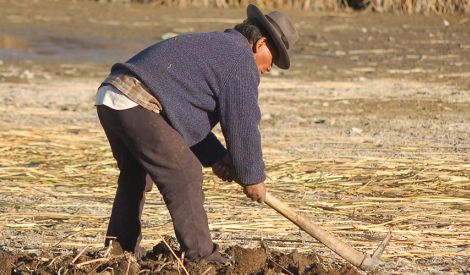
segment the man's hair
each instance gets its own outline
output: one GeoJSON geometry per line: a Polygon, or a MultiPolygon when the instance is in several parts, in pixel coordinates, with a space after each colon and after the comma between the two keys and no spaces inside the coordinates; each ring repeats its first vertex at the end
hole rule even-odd
{"type": "Polygon", "coordinates": [[[256,19],[248,19],[235,26],[234,29],[236,30],[246,37],[249,42],[254,45],[261,37],[265,37],[267,38],[269,42],[271,42],[271,38],[267,32],[256,19]]]}

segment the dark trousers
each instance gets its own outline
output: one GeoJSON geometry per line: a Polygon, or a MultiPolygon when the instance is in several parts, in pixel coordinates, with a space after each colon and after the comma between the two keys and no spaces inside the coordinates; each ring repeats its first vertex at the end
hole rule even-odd
{"type": "Polygon", "coordinates": [[[97,109],[98,115],[112,149],[113,155],[117,162],[120,172],[117,190],[107,233],[107,237],[115,237],[124,250],[135,252],[139,245],[141,237],[141,216],[145,197],[144,192],[151,189],[151,181],[146,180],[147,173],[158,188],[163,197],[172,219],[176,237],[180,244],[181,250],[185,252],[185,258],[192,261],[197,261],[218,253],[217,246],[213,243],[209,232],[207,216],[203,206],[204,200],[204,194],[202,188],[202,167],[199,161],[186,144],[180,134],[169,125],[163,116],[149,111],[139,106],[130,109],[117,111],[101,104],[97,109]]]}

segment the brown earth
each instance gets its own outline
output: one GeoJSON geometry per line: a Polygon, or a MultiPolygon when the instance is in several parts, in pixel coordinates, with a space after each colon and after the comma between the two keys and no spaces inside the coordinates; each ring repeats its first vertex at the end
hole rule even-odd
{"type": "MultiPolygon", "coordinates": [[[[150,251],[141,260],[136,260],[131,254],[123,253],[119,245],[114,245],[107,255],[102,255],[106,251],[80,252],[70,256],[45,254],[39,256],[21,253],[14,255],[0,250],[0,274],[43,274],[60,273],[87,274],[108,272],[110,274],[136,274],[140,272],[156,274],[182,274],[184,270],[180,263],[176,260],[165,244],[161,242],[150,251]]],[[[276,252],[270,252],[267,247],[259,248],[244,248],[237,246],[227,248],[224,254],[230,259],[230,263],[226,265],[218,263],[210,263],[204,262],[184,264],[184,269],[190,274],[313,274],[324,275],[329,274],[334,275],[339,274],[354,275],[359,274],[353,266],[346,264],[340,268],[330,266],[326,261],[316,254],[306,254],[295,252],[287,254],[276,252]]]]}
{"type": "MultiPolygon", "coordinates": [[[[466,274],[470,261],[470,121],[470,22],[467,17],[409,16],[368,13],[323,13],[288,11],[297,23],[302,37],[293,52],[293,68],[288,71],[275,70],[263,78],[260,88],[261,128],[270,192],[284,200],[324,228],[346,240],[359,250],[371,253],[389,229],[395,233],[384,255],[386,262],[377,272],[385,274],[466,274]]],[[[0,266],[15,265],[30,271],[47,265],[56,258],[55,270],[75,267],[69,264],[84,247],[89,246],[79,262],[102,257],[102,245],[118,174],[107,143],[97,120],[93,104],[95,91],[113,63],[124,60],[143,47],[170,35],[184,32],[221,30],[232,26],[243,18],[244,10],[220,9],[170,9],[151,5],[81,1],[50,0],[20,1],[0,0],[0,251],[0,266]]],[[[247,261],[237,260],[230,270],[233,274],[254,268],[279,271],[292,265],[321,272],[356,272],[330,251],[268,208],[247,201],[236,185],[220,183],[205,169],[206,207],[214,240],[222,246],[227,254],[247,257],[247,261]],[[272,250],[268,255],[259,246],[261,240],[272,250]]],[[[171,221],[159,194],[155,190],[148,195],[143,220],[143,245],[151,256],[161,234],[172,234],[171,221]]],[[[130,258],[126,256],[103,264],[103,268],[127,265],[130,258]]],[[[176,262],[168,260],[168,272],[178,272],[176,262]]],[[[140,267],[157,268],[149,257],[140,267]]],[[[202,274],[208,267],[200,265],[191,267],[202,274]]]]}

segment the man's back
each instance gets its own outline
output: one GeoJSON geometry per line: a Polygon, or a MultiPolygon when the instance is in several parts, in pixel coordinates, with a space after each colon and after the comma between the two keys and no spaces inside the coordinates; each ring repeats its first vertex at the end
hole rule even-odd
{"type": "Polygon", "coordinates": [[[251,50],[244,36],[234,30],[228,30],[224,32],[198,33],[180,35],[150,46],[133,57],[125,63],[119,63],[113,66],[112,70],[124,70],[131,73],[142,81],[162,104],[165,115],[173,126],[181,133],[190,146],[202,140],[219,120],[219,111],[218,100],[226,92],[237,92],[243,98],[245,93],[257,93],[257,87],[259,83],[259,76],[256,65],[253,59],[251,50]],[[241,85],[239,90],[228,87],[228,85],[241,85]]]}

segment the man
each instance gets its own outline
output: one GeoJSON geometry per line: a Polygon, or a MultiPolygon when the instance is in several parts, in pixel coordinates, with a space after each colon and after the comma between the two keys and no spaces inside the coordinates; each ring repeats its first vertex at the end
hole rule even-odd
{"type": "Polygon", "coordinates": [[[247,20],[231,29],[221,32],[184,34],[161,42],[146,48],[126,62],[113,65],[111,72],[98,91],[96,101],[98,116],[107,136],[120,171],[116,196],[114,202],[107,235],[116,239],[124,250],[135,252],[138,258],[142,252],[139,246],[141,236],[141,217],[145,194],[153,185],[145,184],[153,181],[161,193],[172,218],[175,234],[187,261],[227,262],[211,239],[206,213],[203,207],[204,199],[202,188],[202,166],[212,167],[214,173],[223,180],[234,180],[243,186],[243,190],[247,197],[262,203],[266,195],[264,164],[262,157],[260,131],[259,133],[260,112],[258,104],[259,75],[271,70],[273,63],[283,69],[289,69],[290,61],[287,51],[298,38],[297,32],[289,19],[283,13],[275,11],[265,16],[254,4],[247,7],[247,20]],[[227,148],[226,150],[210,130],[220,122],[227,148]],[[151,179],[146,181],[147,174],[151,179]]]}

